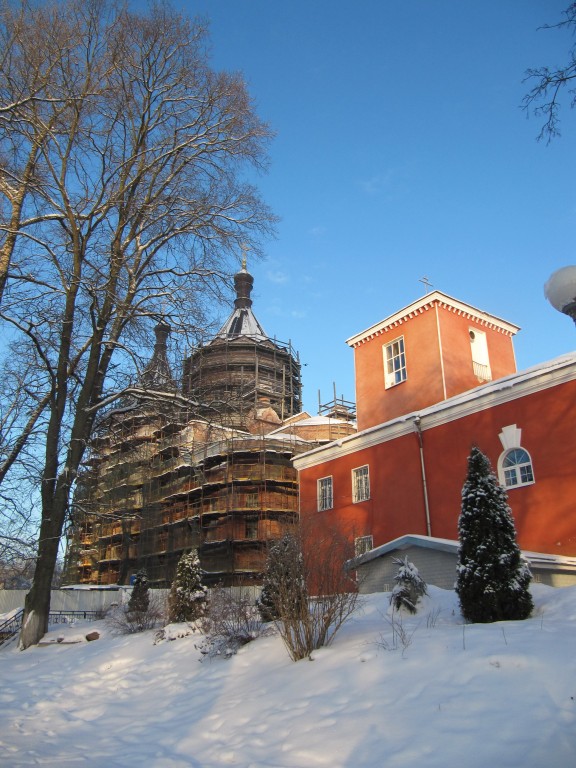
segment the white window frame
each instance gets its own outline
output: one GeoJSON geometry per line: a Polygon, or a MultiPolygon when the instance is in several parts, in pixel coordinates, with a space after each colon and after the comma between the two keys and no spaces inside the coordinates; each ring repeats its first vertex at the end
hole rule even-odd
{"type": "Polygon", "coordinates": [[[366,535],[355,538],[354,544],[355,552],[355,557],[359,557],[372,549],[373,549],[373,535],[366,535]]]}
{"type": "Polygon", "coordinates": [[[484,382],[491,381],[492,377],[488,349],[486,333],[475,327],[469,327],[469,334],[471,347],[472,361],[474,374],[480,381],[484,382]]]}
{"type": "Polygon", "coordinates": [[[400,336],[383,346],[384,368],[385,388],[388,389],[404,382],[407,378],[406,357],[405,350],[404,337],[400,336]]]}
{"type": "Polygon", "coordinates": [[[369,465],[365,465],[352,469],[352,497],[353,503],[359,503],[370,499],[370,488],[369,465]]]}
{"type": "Polygon", "coordinates": [[[333,476],[325,476],[317,480],[317,507],[318,511],[325,511],[333,508],[333,500],[334,496],[333,491],[333,476]]]}
{"type": "Polygon", "coordinates": [[[500,483],[507,491],[534,484],[535,480],[532,459],[528,451],[524,448],[520,446],[514,446],[504,451],[500,456],[498,462],[498,474],[500,483]],[[518,460],[506,467],[507,460],[512,456],[516,459],[522,458],[522,454],[528,459],[524,461],[518,460]],[[520,455],[513,456],[518,451],[520,455]]]}

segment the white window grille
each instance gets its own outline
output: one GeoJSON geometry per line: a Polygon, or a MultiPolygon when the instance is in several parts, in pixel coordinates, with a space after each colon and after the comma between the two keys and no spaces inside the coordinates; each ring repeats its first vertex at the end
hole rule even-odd
{"type": "Polygon", "coordinates": [[[476,328],[469,328],[469,334],[471,347],[473,370],[475,375],[479,380],[484,382],[492,380],[488,351],[487,341],[485,332],[481,331],[476,328]]]}
{"type": "Polygon", "coordinates": [[[368,500],[370,496],[369,469],[368,465],[366,465],[352,470],[353,503],[356,503],[368,500]]]}
{"type": "Polygon", "coordinates": [[[384,346],[383,350],[384,354],[385,388],[389,388],[405,381],[407,377],[406,360],[403,336],[384,346]]]}
{"type": "Polygon", "coordinates": [[[318,510],[321,511],[333,508],[333,487],[332,476],[327,476],[329,477],[320,478],[317,482],[318,510]]]}
{"type": "Polygon", "coordinates": [[[534,476],[531,459],[527,451],[522,448],[512,448],[505,453],[501,459],[500,465],[501,467],[501,480],[507,489],[534,483],[534,476]]]}
{"type": "Polygon", "coordinates": [[[369,551],[373,548],[373,535],[364,535],[366,536],[357,537],[354,542],[355,546],[355,556],[358,557],[364,554],[369,551]]]}

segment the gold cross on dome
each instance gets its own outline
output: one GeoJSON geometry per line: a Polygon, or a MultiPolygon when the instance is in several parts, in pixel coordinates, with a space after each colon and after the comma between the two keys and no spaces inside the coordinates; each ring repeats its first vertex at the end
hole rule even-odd
{"type": "Polygon", "coordinates": [[[242,243],[241,245],[241,249],[243,254],[242,261],[242,268],[245,272],[246,271],[247,265],[247,260],[246,256],[248,251],[251,250],[247,244],[246,243],[242,243]]]}

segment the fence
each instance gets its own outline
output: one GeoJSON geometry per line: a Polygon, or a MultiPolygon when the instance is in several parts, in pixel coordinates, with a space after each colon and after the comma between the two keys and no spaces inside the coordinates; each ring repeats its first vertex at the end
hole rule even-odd
{"type": "MultiPolygon", "coordinates": [[[[52,590],[50,607],[51,611],[65,612],[72,611],[105,611],[114,603],[119,603],[123,602],[124,589],[117,588],[104,590],[52,590]]],[[[16,609],[24,607],[25,598],[28,590],[0,590],[0,616],[16,609]]]]}

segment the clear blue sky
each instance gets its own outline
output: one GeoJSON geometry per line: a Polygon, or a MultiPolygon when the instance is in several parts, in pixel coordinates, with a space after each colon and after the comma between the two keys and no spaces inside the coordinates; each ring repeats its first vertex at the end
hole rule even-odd
{"type": "Polygon", "coordinates": [[[569,0],[235,0],[191,0],[176,5],[210,18],[214,68],[243,71],[260,116],[278,133],[271,147],[271,170],[259,183],[263,196],[281,218],[277,239],[266,243],[267,261],[248,265],[255,277],[254,312],[270,336],[292,341],[303,362],[304,407],[316,413],[319,388],[324,402],[332,398],[334,381],[339,396],[354,400],[353,353],[344,340],[420,297],[425,291],[419,279],[426,275],[436,289],[521,326],[515,345],[519,370],[576,348],[576,330],[570,320],[553,310],[543,298],[543,284],[554,269],[576,262],[576,112],[563,107],[562,137],[547,145],[536,141],[540,123],[519,108],[528,86],[522,82],[526,68],[567,62],[571,38],[566,31],[537,29],[559,19],[569,0]]]}

